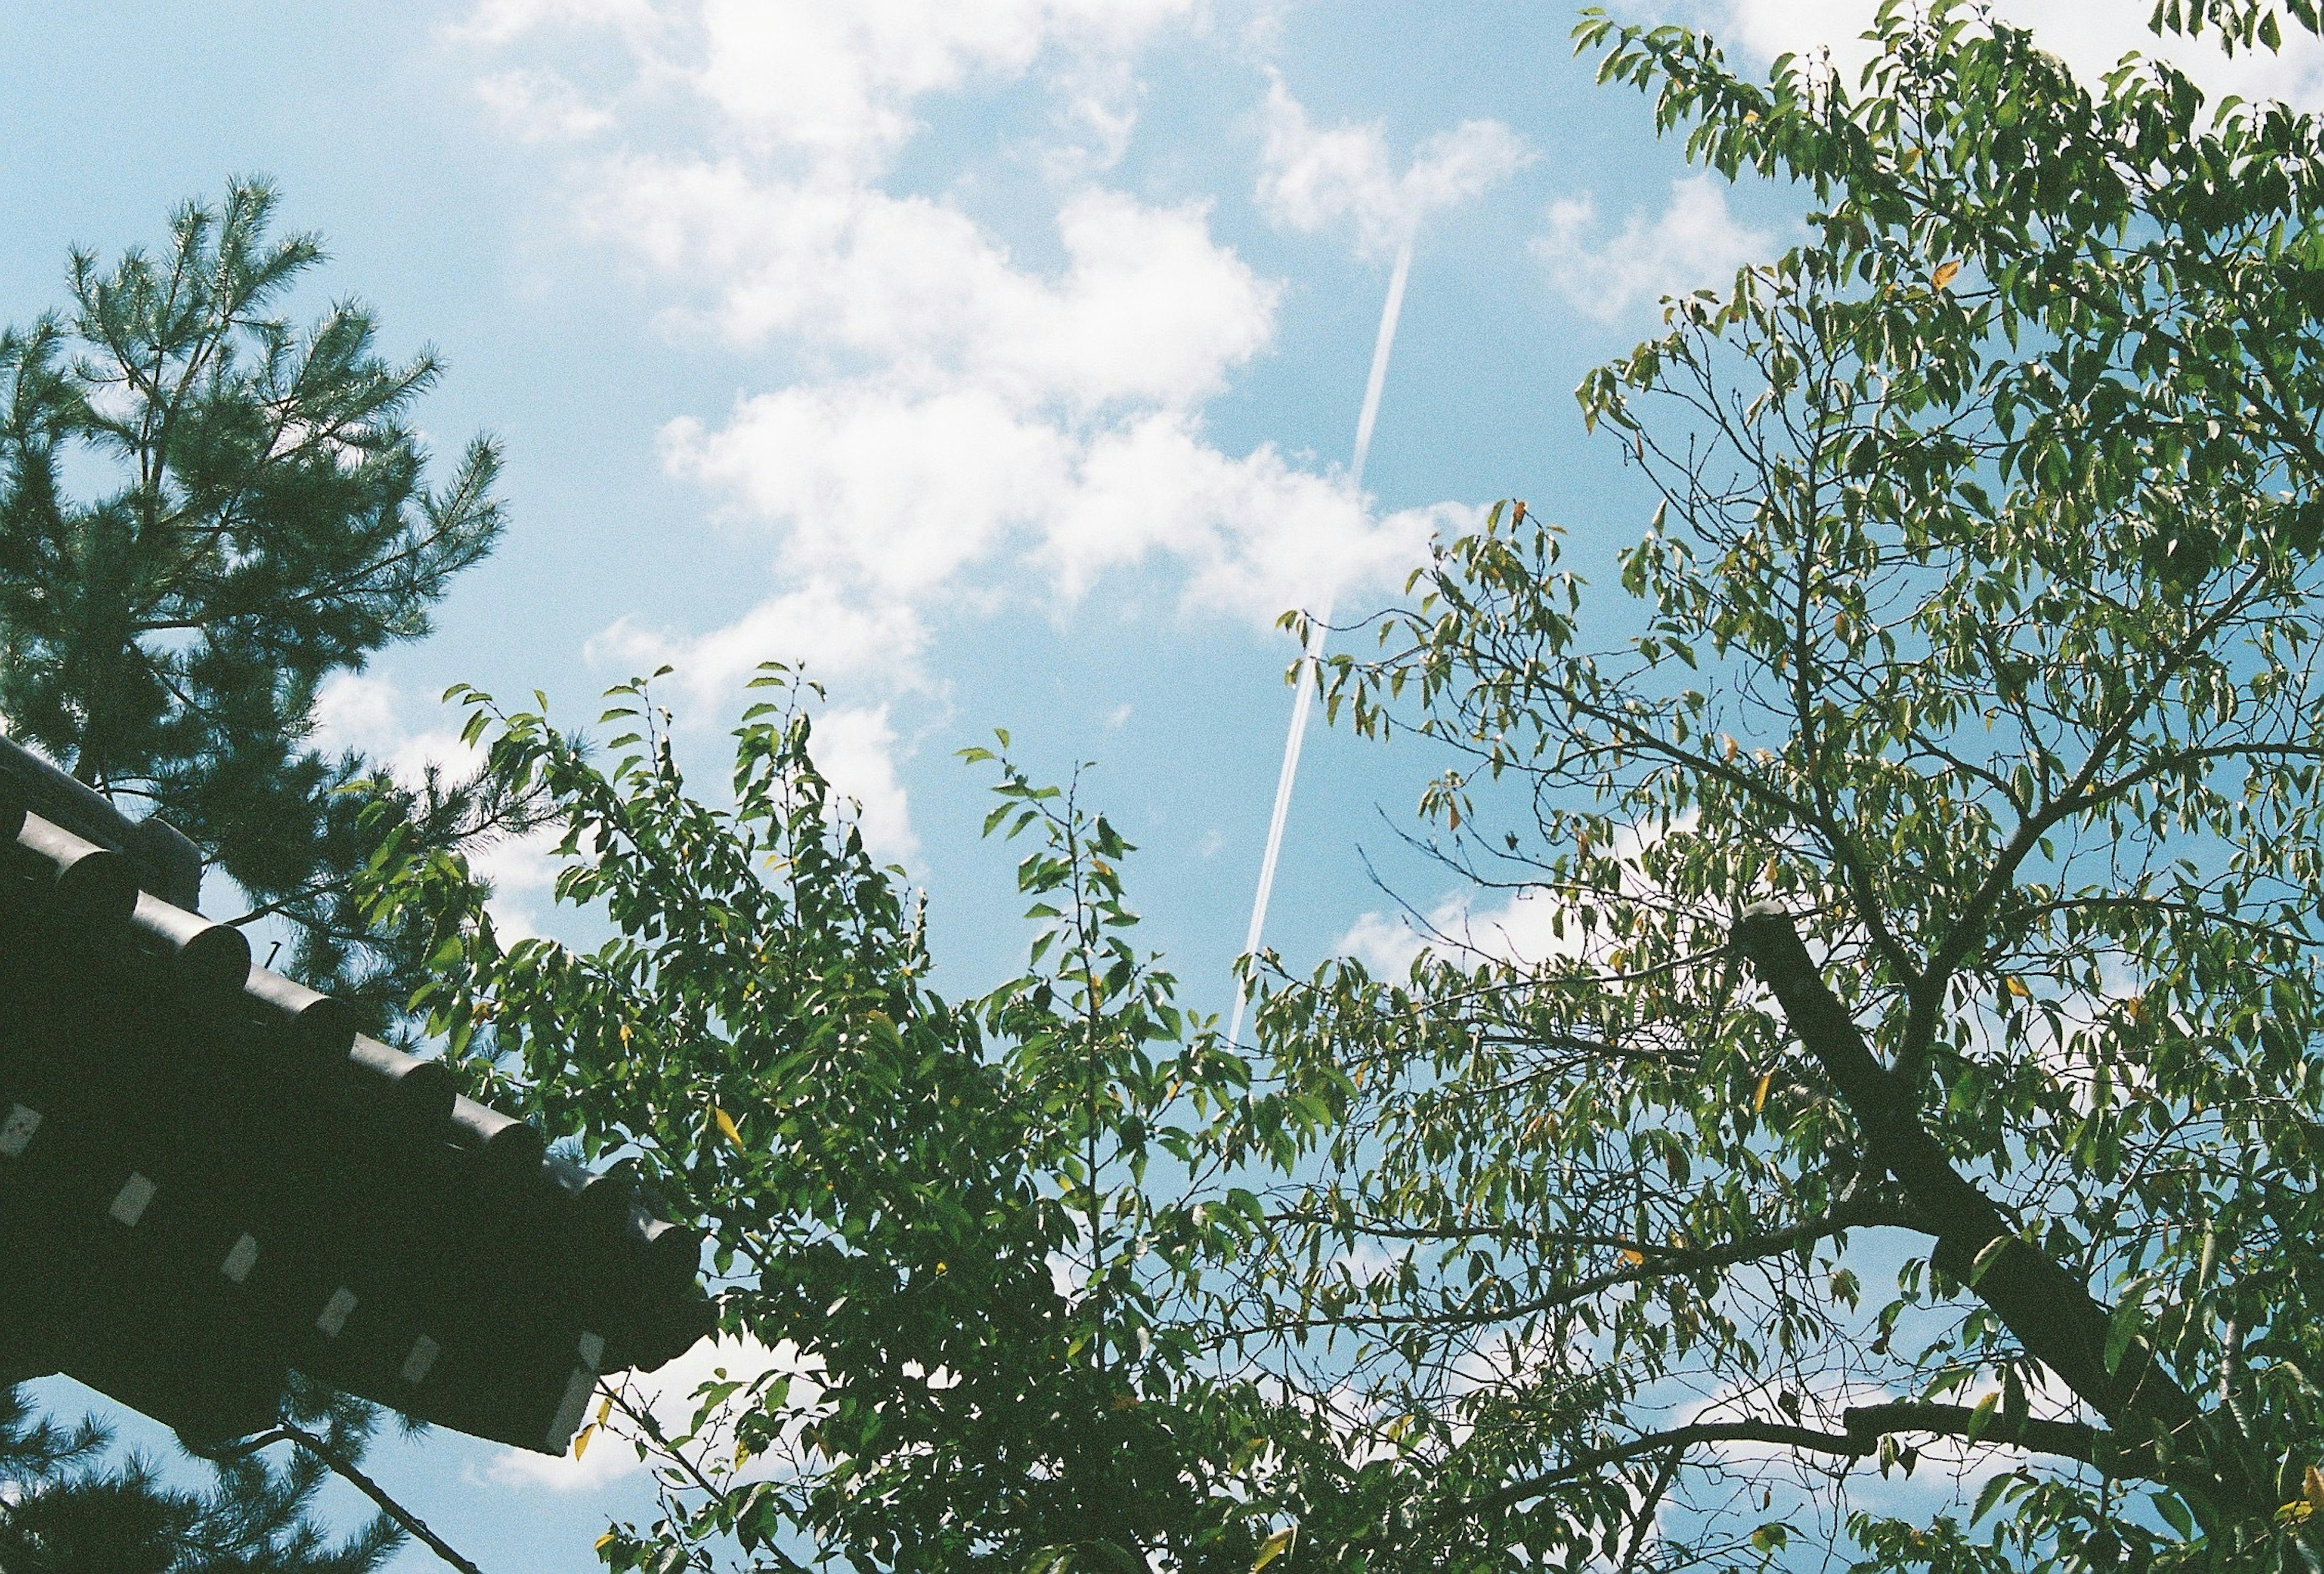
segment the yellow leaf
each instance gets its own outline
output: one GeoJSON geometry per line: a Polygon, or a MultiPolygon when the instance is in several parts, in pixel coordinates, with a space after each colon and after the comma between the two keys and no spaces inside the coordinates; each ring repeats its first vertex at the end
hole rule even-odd
{"type": "Polygon", "coordinates": [[[2018,998],[2030,998],[2032,992],[2021,978],[2012,975],[2004,981],[2007,993],[2018,998]]]}
{"type": "Polygon", "coordinates": [[[733,1470],[740,1471],[753,1456],[747,1444],[738,1442],[735,1448],[733,1458],[733,1470]]]}
{"type": "Polygon", "coordinates": [[[616,1540],[618,1532],[609,1530],[599,1538],[595,1544],[595,1551],[602,1552],[606,1547],[616,1540]]]}
{"type": "Polygon", "coordinates": [[[1290,1549],[1296,1543],[1296,1525],[1273,1532],[1261,1542],[1256,1558],[1251,1567],[1252,1574],[1258,1574],[1290,1549]]]}
{"type": "Polygon", "coordinates": [[[618,1037],[625,1051],[630,1047],[632,1041],[632,1032],[630,1026],[625,1022],[618,1026],[618,1037]]]}
{"type": "Polygon", "coordinates": [[[1961,270],[1962,264],[1960,260],[1949,260],[1939,264],[1932,275],[1933,286],[1941,290],[1948,288],[1961,270]]]}
{"type": "Polygon", "coordinates": [[[587,1448],[597,1428],[594,1423],[581,1430],[575,1439],[572,1453],[572,1457],[578,1462],[585,1455],[587,1448]]]}
{"type": "Polygon", "coordinates": [[[604,1425],[608,1421],[613,1402],[612,1393],[608,1393],[604,1396],[595,1424],[600,1426],[604,1425]]]}
{"type": "Polygon", "coordinates": [[[2315,1465],[2310,1465],[2305,1471],[2302,1488],[2302,1498],[2314,1509],[2324,1509],[2324,1472],[2320,1472],[2315,1465]]]}
{"type": "Polygon", "coordinates": [[[1763,1112],[1770,1089],[1773,1073],[1771,1069],[1762,1075],[1757,1083],[1753,1102],[1753,1111],[1755,1117],[1763,1112]]]}
{"type": "Polygon", "coordinates": [[[1624,1261],[1633,1266],[1644,1265],[1645,1258],[1644,1254],[1636,1248],[1626,1247],[1621,1250],[1620,1255],[1624,1261]]]}
{"type": "Polygon", "coordinates": [[[744,1145],[735,1121],[721,1107],[714,1105],[713,1111],[716,1125],[724,1136],[739,1150],[744,1145]]]}
{"type": "Polygon", "coordinates": [[[1738,741],[1730,735],[1722,735],[1722,759],[1730,762],[1736,758],[1739,748],[1738,741]]]}

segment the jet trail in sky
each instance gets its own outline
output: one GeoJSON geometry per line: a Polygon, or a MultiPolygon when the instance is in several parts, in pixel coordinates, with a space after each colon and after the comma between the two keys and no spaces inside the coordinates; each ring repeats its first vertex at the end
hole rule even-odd
{"type": "MultiPolygon", "coordinates": [[[[1311,621],[1296,687],[1296,697],[1277,786],[1266,847],[1243,953],[1251,953],[1259,948],[1311,707],[1320,683],[1320,661],[1333,608],[1332,588],[1327,582],[1324,601],[1311,621]]],[[[1413,235],[1408,231],[1398,249],[1382,311],[1356,431],[1350,481],[1361,507],[1363,477],[1413,254],[1413,235]]],[[[1248,1002],[1247,988],[1238,984],[1228,1042],[1238,1042],[1248,1002]]]]}

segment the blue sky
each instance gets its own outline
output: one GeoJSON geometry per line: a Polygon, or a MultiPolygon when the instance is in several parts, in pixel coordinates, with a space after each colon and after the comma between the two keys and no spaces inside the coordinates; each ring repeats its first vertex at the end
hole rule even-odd
{"type": "MultiPolygon", "coordinates": [[[[505,0],[356,7],[146,2],[0,11],[1,310],[14,321],[60,300],[64,247],[158,241],[168,208],[242,172],[275,178],[288,225],[321,232],[334,258],[318,292],[365,298],[400,351],[432,342],[450,369],[420,420],[442,454],[484,429],[506,443],[510,537],[443,606],[439,630],[328,693],[327,734],[403,764],[457,754],[438,691],[463,680],[586,720],[604,685],[667,660],[688,756],[713,767],[754,662],[800,658],[828,687],[824,755],[873,841],[927,886],[948,986],[964,992],[1000,976],[1019,947],[1008,854],[977,843],[982,782],[952,756],[1004,726],[1037,774],[1096,761],[1090,790],[1142,848],[1131,890],[1197,1008],[1223,1012],[1261,850],[1289,700],[1277,613],[1333,596],[1343,617],[1388,599],[1429,539],[1511,495],[1570,527],[1585,573],[1640,530],[1649,506],[1610,442],[1584,440],[1570,392],[1585,369],[1652,329],[1657,300],[1782,248],[1795,208],[1784,193],[1689,176],[1634,94],[1600,89],[1569,52],[1570,6],[1208,0],[505,0]],[[1409,230],[1416,259],[1362,496],[1345,469],[1390,256],[1409,230]]],[[[1325,732],[1310,737],[1268,934],[1296,967],[1342,948],[1391,959],[1409,946],[1363,863],[1422,912],[1458,912],[1464,897],[1395,839],[1433,760],[1325,732]]],[[[383,1449],[378,1473],[493,1574],[582,1568],[606,1515],[643,1510],[648,1488],[609,1446],[576,1468],[441,1437],[383,1449]]],[[[1854,34],[1870,0],[1672,0],[1755,58],[1854,34]]],[[[2128,5],[2043,0],[2013,7],[2085,68],[2138,43],[2128,5]]],[[[493,860],[512,916],[554,931],[539,855],[513,847],[493,860]]],[[[2316,50],[2236,67],[2236,87],[2314,98],[2316,50]]]]}

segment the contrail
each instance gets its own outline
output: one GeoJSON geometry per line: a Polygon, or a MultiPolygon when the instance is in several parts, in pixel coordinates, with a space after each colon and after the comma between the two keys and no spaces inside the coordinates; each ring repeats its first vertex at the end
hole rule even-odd
{"type": "MultiPolygon", "coordinates": [[[[1266,847],[1243,952],[1256,952],[1261,939],[1311,707],[1320,683],[1320,660],[1333,608],[1333,586],[1326,580],[1324,602],[1311,621],[1296,689],[1294,706],[1278,775],[1266,847]]],[[[1397,255],[1379,323],[1357,427],[1350,479],[1360,506],[1363,477],[1413,254],[1413,234],[1408,229],[1397,255]]],[[[1228,1042],[1237,1043],[1248,1004],[1247,989],[1239,982],[1228,1042]]]]}

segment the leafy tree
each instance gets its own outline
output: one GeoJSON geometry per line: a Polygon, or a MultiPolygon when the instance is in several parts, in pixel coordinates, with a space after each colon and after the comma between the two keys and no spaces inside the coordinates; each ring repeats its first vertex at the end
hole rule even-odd
{"type": "MultiPolygon", "coordinates": [[[[86,250],[70,255],[70,309],[0,333],[0,714],[9,730],[136,812],[157,812],[192,836],[256,905],[235,922],[273,916],[291,923],[298,942],[284,969],[369,1005],[372,1027],[385,1032],[420,971],[409,938],[364,924],[347,884],[378,840],[365,816],[392,819],[432,846],[489,833],[521,819],[514,806],[461,782],[398,786],[354,753],[329,759],[311,745],[318,687],[390,643],[418,637],[453,576],[487,553],[502,528],[493,446],[475,441],[440,486],[428,484],[428,456],[406,421],[439,370],[431,352],[398,366],[381,356],[370,311],[344,300],[301,332],[280,314],[286,297],[324,258],[313,236],[270,236],[276,197],[263,182],[235,182],[217,207],[191,201],[176,211],[162,255],[131,249],[108,269],[86,250]]],[[[21,1390],[0,1396],[0,1568],[32,1570],[300,1570],[345,1574],[378,1566],[399,1538],[385,1522],[334,1543],[306,1517],[325,1467],[305,1453],[279,1467],[254,1456],[219,1464],[200,1491],[179,1485],[210,1469],[190,1462],[165,1479],[143,1462],[106,1463],[102,1438],[28,1423],[21,1390]]],[[[324,1422],[327,1446],[354,1458],[372,1426],[366,1406],[303,1387],[292,1397],[292,1418],[324,1422]]]]}
{"type": "Polygon", "coordinates": [[[2312,1567],[2306,1513],[2324,1494],[2315,1369],[2317,794],[2324,699],[2316,678],[2319,455],[2318,125],[2279,104],[2214,104],[2168,66],[2129,62],[2088,90],[2029,36],[1957,5],[1886,6],[1860,84],[1794,60],[1756,83],[1686,31],[1583,24],[1607,79],[1638,85],[1704,165],[1791,179],[1814,199],[1805,243],[1720,291],[1672,302],[1667,332],[1583,383],[1584,417],[1625,440],[1662,502],[1620,576],[1643,620],[1622,639],[1593,632],[1554,532],[1513,512],[1440,553],[1372,661],[1339,663],[1334,695],[1362,731],[1415,730],[1466,757],[1425,798],[1448,859],[1557,913],[1563,943],[1527,963],[1442,957],[1388,984],[1343,964],[1273,998],[1263,1019],[1283,1093],[1324,1101],[1309,1171],[1286,1182],[1235,1329],[1264,1342],[1340,1332],[1369,1414],[1416,1416],[1412,1498],[1378,1504],[1467,1567],[1545,1555],[1665,1564],[1744,1558],[1843,1529],[1874,1567],[2312,1567]],[[1940,1451],[1983,1489],[1933,1521],[1853,1481],[1940,1451]]]}
{"type": "Polygon", "coordinates": [[[1164,1537],[1213,1547],[1224,1567],[1249,1568],[1260,1537],[1230,1488],[1235,1458],[1260,1448],[1245,1394],[1204,1379],[1198,1315],[1167,1267],[1202,1232],[1140,1184],[1150,1164],[1193,1161],[1193,1136],[1168,1115],[1230,1087],[1240,1063],[1186,1036],[1168,978],[1131,949],[1118,866],[1130,849],[1102,816],[1006,767],[991,829],[1032,838],[1019,876],[1038,927],[1028,973],[987,995],[955,1005],[933,993],[918,903],[868,857],[810,760],[802,692],[774,670],[760,681],[781,692],[754,708],[739,733],[730,810],[692,798],[641,684],[617,689],[610,767],[529,711],[503,717],[475,693],[472,736],[490,736],[490,768],[505,790],[540,792],[564,833],[558,898],[600,913],[613,938],[586,953],[539,937],[503,945],[459,856],[398,840],[374,890],[385,916],[426,922],[443,964],[418,999],[450,1047],[595,1156],[624,1155],[662,1208],[715,1229],[725,1332],[767,1356],[707,1388],[691,1425],[665,1429],[634,1384],[613,1392],[598,1417],[660,1460],[669,1511],[658,1526],[617,1525],[599,1549],[613,1567],[669,1569],[722,1544],[783,1568],[800,1534],[864,1566],[949,1569],[1143,1566],[1132,1551],[1164,1537]]]}
{"type": "MultiPolygon", "coordinates": [[[[1342,959],[1295,980],[1268,959],[1251,1062],[1171,1006],[1168,979],[1124,939],[1118,837],[1006,767],[992,830],[1038,834],[1021,872],[1038,932],[1025,977],[966,1006],[934,995],[913,907],[831,816],[796,718],[746,723],[731,812],[693,801],[650,721],[605,771],[533,715],[476,714],[503,790],[543,789],[567,827],[561,897],[599,904],[616,938],[595,953],[496,939],[456,857],[410,856],[383,868],[381,912],[427,923],[452,965],[424,1003],[464,1054],[504,1061],[548,1116],[624,1152],[720,1242],[727,1329],[780,1347],[793,1372],[711,1384],[689,1429],[615,1397],[669,1489],[660,1525],[616,1527],[600,1550],[615,1567],[789,1566],[803,1548],[856,1568],[1496,1569],[1731,1568],[2273,1569],[2324,1564],[2319,1041],[2324,496],[2324,152],[2315,119],[2275,103],[2213,102],[2168,65],[2131,60],[2089,88],[2023,32],[1944,0],[1918,14],[1891,1],[1860,81],[1792,59],[1755,80],[1695,32],[1586,18],[1579,38],[1710,169],[1788,180],[1813,203],[1800,245],[1667,309],[1664,334],[1584,381],[1583,416],[1624,441],[1661,500],[1608,608],[1562,565],[1560,533],[1519,505],[1435,553],[1369,658],[1334,663],[1334,712],[1453,756],[1422,803],[1430,846],[1480,889],[1526,902],[1557,938],[1527,958],[1448,936],[1394,980],[1342,959]]],[[[2157,23],[2266,48],[2314,10],[2171,0],[2157,23]]]]}

